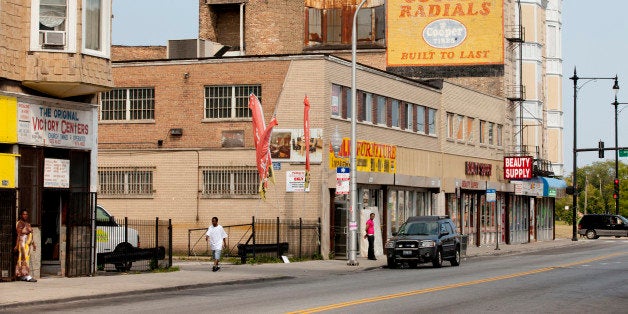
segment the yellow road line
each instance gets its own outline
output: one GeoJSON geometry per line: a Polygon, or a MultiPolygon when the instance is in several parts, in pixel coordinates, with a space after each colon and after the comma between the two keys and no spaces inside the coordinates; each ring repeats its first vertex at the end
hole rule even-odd
{"type": "Polygon", "coordinates": [[[621,252],[593,258],[560,265],[558,266],[548,267],[510,274],[464,282],[441,286],[392,294],[344,302],[291,312],[287,314],[295,314],[314,313],[342,308],[366,303],[370,303],[398,298],[422,294],[450,289],[455,288],[508,279],[545,272],[558,268],[565,268],[610,258],[626,254],[626,253],[621,252]]]}

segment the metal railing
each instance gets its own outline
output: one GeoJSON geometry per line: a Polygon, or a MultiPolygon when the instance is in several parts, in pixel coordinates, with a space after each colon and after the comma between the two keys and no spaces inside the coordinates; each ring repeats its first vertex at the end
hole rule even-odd
{"type": "MultiPolygon", "coordinates": [[[[321,224],[320,219],[315,219],[305,220],[301,218],[293,219],[281,219],[277,217],[273,219],[257,219],[253,216],[251,223],[223,226],[228,235],[227,242],[227,248],[224,253],[227,256],[235,257],[238,256],[238,244],[267,244],[288,243],[289,247],[287,254],[298,258],[313,257],[320,254],[320,230],[321,224]]],[[[204,238],[207,228],[196,228],[194,229],[188,229],[188,256],[211,256],[211,250],[204,238]]],[[[272,256],[277,254],[269,252],[267,253],[257,253],[261,256],[272,256]]]]}

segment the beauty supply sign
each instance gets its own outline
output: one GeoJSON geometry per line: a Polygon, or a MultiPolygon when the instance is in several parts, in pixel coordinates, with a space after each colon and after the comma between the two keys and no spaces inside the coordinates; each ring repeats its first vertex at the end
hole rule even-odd
{"type": "Polygon", "coordinates": [[[18,102],[18,142],[37,146],[62,147],[82,149],[93,149],[93,129],[92,111],[86,111],[30,104],[22,102],[18,102]]]}
{"type": "Polygon", "coordinates": [[[510,180],[525,179],[532,179],[533,159],[531,156],[518,156],[516,157],[504,157],[504,179],[510,180]]]}
{"type": "Polygon", "coordinates": [[[503,0],[387,0],[387,63],[388,67],[421,66],[479,65],[486,64],[504,64],[503,0]]]}

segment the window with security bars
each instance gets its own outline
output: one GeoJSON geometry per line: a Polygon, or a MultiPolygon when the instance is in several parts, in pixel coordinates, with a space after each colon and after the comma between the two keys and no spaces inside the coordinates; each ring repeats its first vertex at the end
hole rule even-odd
{"type": "Polygon", "coordinates": [[[203,183],[202,192],[204,196],[217,196],[258,195],[259,176],[256,167],[250,166],[243,166],[241,167],[207,167],[201,169],[202,173],[203,183]]]}
{"type": "Polygon", "coordinates": [[[100,121],[121,121],[144,120],[154,120],[155,103],[154,88],[123,88],[112,90],[107,92],[101,93],[100,121]]]}
{"type": "Polygon", "coordinates": [[[117,196],[149,196],[153,194],[153,176],[154,168],[148,167],[119,168],[117,167],[100,167],[98,170],[98,176],[99,180],[98,193],[102,195],[117,196]]]}
{"type": "Polygon", "coordinates": [[[248,118],[252,116],[248,104],[250,94],[254,94],[262,103],[261,85],[237,85],[233,86],[205,86],[205,102],[204,119],[225,119],[248,118]]]}

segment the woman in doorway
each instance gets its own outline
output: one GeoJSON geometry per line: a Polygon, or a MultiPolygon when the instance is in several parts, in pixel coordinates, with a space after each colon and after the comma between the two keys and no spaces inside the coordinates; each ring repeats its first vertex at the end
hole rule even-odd
{"type": "Polygon", "coordinates": [[[19,252],[15,272],[16,277],[23,281],[34,282],[38,281],[30,276],[30,270],[29,266],[30,262],[31,245],[34,252],[36,250],[36,246],[33,241],[33,230],[29,221],[27,209],[20,212],[20,218],[16,224],[17,238],[14,250],[19,252]]]}

